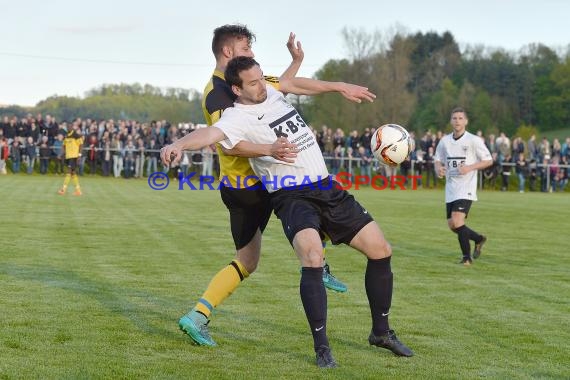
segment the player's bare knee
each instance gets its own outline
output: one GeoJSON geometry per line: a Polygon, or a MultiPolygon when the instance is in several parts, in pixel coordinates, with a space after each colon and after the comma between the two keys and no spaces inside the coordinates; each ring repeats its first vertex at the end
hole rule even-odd
{"type": "Polygon", "coordinates": [[[458,219],[452,218],[449,224],[449,228],[453,231],[458,228],[465,224],[464,220],[459,218],[458,219]]]}
{"type": "Polygon", "coordinates": [[[385,238],[379,226],[375,222],[371,222],[364,227],[363,227],[351,241],[349,245],[364,254],[371,259],[379,259],[391,256],[392,252],[391,247],[385,238]]]}
{"type": "Polygon", "coordinates": [[[377,246],[377,247],[374,251],[374,256],[368,258],[376,259],[380,259],[384,258],[389,257],[392,255],[392,249],[391,245],[387,240],[383,239],[381,240],[377,246]]]}
{"type": "Polygon", "coordinates": [[[307,266],[314,267],[320,267],[324,264],[322,264],[323,260],[322,247],[315,247],[311,249],[306,257],[307,261],[310,264],[307,266]]]}
{"type": "Polygon", "coordinates": [[[257,268],[257,266],[258,262],[251,262],[246,265],[245,263],[244,266],[248,272],[250,274],[254,273],[257,268]]]}
{"type": "Polygon", "coordinates": [[[293,246],[302,266],[309,267],[322,267],[323,253],[322,242],[318,233],[315,229],[308,228],[297,232],[293,240],[293,246]]]}
{"type": "Polygon", "coordinates": [[[383,251],[385,254],[384,258],[385,257],[390,257],[392,254],[392,247],[390,243],[385,240],[384,241],[385,245],[385,249],[383,251]]]}
{"type": "Polygon", "coordinates": [[[260,256],[260,252],[256,250],[251,250],[243,249],[236,252],[236,257],[239,261],[245,268],[251,275],[257,268],[260,256]]]}
{"type": "Polygon", "coordinates": [[[297,253],[303,267],[314,267],[312,268],[322,267],[323,263],[322,247],[315,246],[310,248],[300,250],[297,253]]]}
{"type": "Polygon", "coordinates": [[[363,246],[358,249],[367,256],[367,258],[375,260],[384,258],[392,256],[392,248],[389,242],[382,237],[369,242],[368,242],[363,246]]]}

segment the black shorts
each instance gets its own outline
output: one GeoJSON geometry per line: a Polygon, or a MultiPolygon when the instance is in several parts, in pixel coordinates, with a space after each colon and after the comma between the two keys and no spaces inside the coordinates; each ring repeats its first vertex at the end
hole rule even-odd
{"type": "Polygon", "coordinates": [[[446,203],[446,207],[447,219],[451,219],[451,213],[454,212],[462,212],[464,213],[466,218],[467,218],[472,202],[471,200],[463,199],[459,199],[448,203],[446,203]]]}
{"type": "Polygon", "coordinates": [[[74,170],[77,168],[77,164],[78,158],[72,158],[68,159],[65,159],[65,164],[69,169],[74,170]]]}
{"type": "Polygon", "coordinates": [[[276,216],[281,220],[284,232],[291,244],[296,234],[303,229],[312,228],[318,231],[321,235],[326,233],[334,245],[342,243],[348,244],[364,226],[373,221],[372,217],[355,199],[352,195],[336,186],[330,178],[326,178],[313,187],[307,186],[300,188],[279,190],[271,194],[271,203],[275,211],[276,216]]]}
{"type": "Polygon", "coordinates": [[[263,232],[269,220],[272,210],[270,203],[268,192],[261,186],[253,185],[251,189],[237,189],[221,185],[220,194],[223,201],[230,213],[230,222],[231,230],[235,245],[238,250],[247,245],[253,238],[258,229],[263,232]]]}

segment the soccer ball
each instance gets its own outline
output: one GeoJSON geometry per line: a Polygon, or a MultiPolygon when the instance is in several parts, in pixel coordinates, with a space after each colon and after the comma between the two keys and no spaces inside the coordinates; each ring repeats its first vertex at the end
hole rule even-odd
{"type": "Polygon", "coordinates": [[[385,124],[376,129],[371,138],[371,149],[375,157],[382,163],[394,167],[403,162],[414,149],[414,141],[411,137],[406,129],[399,125],[395,124],[385,124]]]}

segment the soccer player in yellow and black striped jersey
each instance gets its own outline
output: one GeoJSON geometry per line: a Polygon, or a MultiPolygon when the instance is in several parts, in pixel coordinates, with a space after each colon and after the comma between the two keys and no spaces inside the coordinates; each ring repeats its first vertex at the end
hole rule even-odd
{"type": "MultiPolygon", "coordinates": [[[[213,309],[223,302],[239,285],[246,278],[256,269],[261,253],[261,235],[267,224],[272,212],[267,191],[260,186],[255,190],[237,188],[237,181],[253,174],[248,157],[272,155],[258,145],[244,141],[232,150],[224,150],[218,143],[217,148],[220,161],[220,177],[231,183],[231,187],[221,186],[220,195],[229,212],[232,235],[236,248],[236,255],[233,261],[217,273],[211,280],[207,288],[193,309],[179,320],[179,325],[197,344],[214,346],[215,342],[210,337],[207,325],[213,309]]],[[[244,25],[235,24],[222,26],[215,29],[212,44],[212,50],[216,60],[216,67],[212,76],[204,91],[202,106],[208,127],[219,120],[224,110],[233,106],[236,96],[224,79],[224,72],[229,61],[236,56],[254,57],[251,45],[256,36],[244,25]]],[[[281,77],[295,77],[305,55],[299,42],[295,43],[295,35],[291,32],[287,45],[293,61],[281,77]]],[[[323,282],[328,288],[344,293],[348,288],[331,274],[326,262],[323,271],[323,282]]],[[[279,90],[279,78],[266,76],[266,81],[279,90]]]]}
{"type": "Polygon", "coordinates": [[[57,192],[61,195],[65,195],[70,180],[73,180],[75,190],[73,195],[79,196],[82,195],[78,177],[75,171],[79,160],[81,156],[81,150],[84,142],[84,138],[79,129],[79,125],[74,122],[72,125],[72,129],[68,132],[63,142],[63,146],[65,151],[65,161],[67,170],[62,188],[57,192]]]}

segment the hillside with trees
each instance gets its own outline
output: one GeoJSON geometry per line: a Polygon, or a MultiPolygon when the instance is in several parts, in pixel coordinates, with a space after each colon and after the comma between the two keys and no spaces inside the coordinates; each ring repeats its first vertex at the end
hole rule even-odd
{"type": "Polygon", "coordinates": [[[378,96],[376,103],[364,105],[349,104],[336,95],[332,94],[299,100],[305,117],[314,125],[325,124],[330,127],[349,129],[389,122],[397,122],[413,130],[440,129],[448,123],[450,110],[459,104],[470,111],[470,129],[491,132],[505,131],[509,135],[513,135],[521,127],[536,128],[542,131],[557,130],[570,127],[570,45],[561,54],[544,45],[530,45],[515,53],[498,49],[492,50],[482,46],[466,47],[462,52],[451,33],[417,33],[413,35],[397,34],[387,40],[379,33],[371,34],[344,29],[345,41],[353,53],[351,59],[329,61],[314,76],[323,80],[340,80],[367,84],[378,96]]]}

